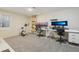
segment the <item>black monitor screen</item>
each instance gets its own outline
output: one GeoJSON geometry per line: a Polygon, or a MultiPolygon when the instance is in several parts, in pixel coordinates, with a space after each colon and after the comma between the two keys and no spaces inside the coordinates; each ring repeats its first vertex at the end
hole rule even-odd
{"type": "Polygon", "coordinates": [[[58,21],[56,22],[51,22],[51,25],[58,26],[68,26],[68,22],[66,21],[58,21]]]}

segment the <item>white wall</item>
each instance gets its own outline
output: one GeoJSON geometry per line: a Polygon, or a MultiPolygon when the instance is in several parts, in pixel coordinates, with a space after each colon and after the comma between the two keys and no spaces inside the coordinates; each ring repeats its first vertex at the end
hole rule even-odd
{"type": "Polygon", "coordinates": [[[78,27],[79,23],[79,8],[67,8],[69,9],[65,9],[60,11],[52,12],[50,13],[37,16],[37,22],[45,22],[51,19],[58,19],[62,21],[63,20],[68,20],[68,27],[71,28],[78,30],[79,30],[79,25],[78,27]]]}
{"type": "MultiPolygon", "coordinates": [[[[0,28],[0,37],[6,38],[9,37],[19,35],[19,33],[21,28],[24,24],[29,22],[29,18],[25,16],[13,13],[12,13],[5,11],[0,11],[0,14],[5,15],[7,15],[11,17],[10,20],[10,27],[8,28],[2,29],[4,28],[0,28]]],[[[25,30],[28,32],[29,32],[29,27],[25,30]]]]}

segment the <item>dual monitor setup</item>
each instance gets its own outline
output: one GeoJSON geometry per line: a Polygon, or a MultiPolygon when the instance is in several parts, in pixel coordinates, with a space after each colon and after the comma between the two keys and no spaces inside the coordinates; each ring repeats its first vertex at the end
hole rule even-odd
{"type": "Polygon", "coordinates": [[[65,29],[69,29],[67,28],[68,24],[68,21],[58,21],[54,22],[51,22],[51,26],[55,26],[51,29],[63,28],[62,27],[65,29]],[[64,28],[64,26],[65,26],[65,27],[64,28]]]}
{"type": "Polygon", "coordinates": [[[51,25],[54,26],[68,26],[68,21],[57,21],[55,22],[51,22],[51,25]]]}

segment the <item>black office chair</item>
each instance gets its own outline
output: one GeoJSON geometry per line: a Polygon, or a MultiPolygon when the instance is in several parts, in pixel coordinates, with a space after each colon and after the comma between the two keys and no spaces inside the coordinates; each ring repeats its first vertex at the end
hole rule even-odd
{"type": "Polygon", "coordinates": [[[57,41],[58,42],[62,43],[66,43],[66,40],[61,37],[65,37],[64,36],[65,34],[65,30],[62,26],[62,28],[57,28],[57,33],[60,37],[57,41]]]}
{"type": "Polygon", "coordinates": [[[45,31],[40,29],[42,28],[40,28],[37,30],[38,34],[37,36],[42,37],[44,36],[42,32],[45,31]]]}

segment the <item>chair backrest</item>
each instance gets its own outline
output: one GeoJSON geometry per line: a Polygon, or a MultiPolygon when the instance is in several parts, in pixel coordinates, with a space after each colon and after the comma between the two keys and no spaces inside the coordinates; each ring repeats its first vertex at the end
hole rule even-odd
{"type": "Polygon", "coordinates": [[[57,31],[58,35],[64,36],[65,29],[63,28],[57,28],[57,31]]]}

